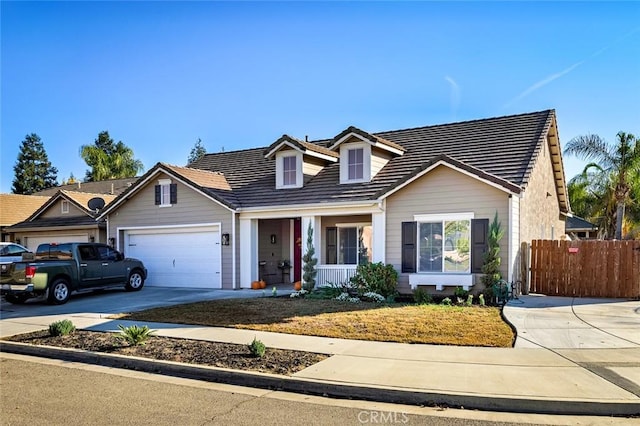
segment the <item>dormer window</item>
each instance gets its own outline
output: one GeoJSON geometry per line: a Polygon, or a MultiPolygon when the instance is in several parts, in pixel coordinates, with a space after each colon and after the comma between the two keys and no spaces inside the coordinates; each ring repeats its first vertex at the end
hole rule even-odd
{"type": "Polygon", "coordinates": [[[364,143],[348,143],[340,146],[340,182],[344,184],[349,183],[370,182],[371,178],[371,145],[364,143]]]}
{"type": "Polygon", "coordinates": [[[296,177],[297,173],[296,162],[296,156],[287,156],[282,158],[283,164],[283,186],[296,186],[296,177]]]}
{"type": "Polygon", "coordinates": [[[348,149],[348,179],[351,181],[356,180],[360,180],[363,178],[364,162],[363,164],[364,148],[355,148],[353,149],[348,149]]]}
{"type": "Polygon", "coordinates": [[[279,189],[298,188],[302,187],[303,182],[302,163],[303,165],[302,154],[293,150],[284,150],[276,153],[276,188],[279,189]]]}

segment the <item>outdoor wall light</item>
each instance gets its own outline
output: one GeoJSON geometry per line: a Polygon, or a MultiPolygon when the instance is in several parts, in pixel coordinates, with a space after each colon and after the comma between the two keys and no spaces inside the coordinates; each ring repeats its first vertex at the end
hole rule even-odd
{"type": "Polygon", "coordinates": [[[223,233],[221,236],[221,244],[224,246],[228,246],[230,243],[230,234],[228,233],[223,233]]]}
{"type": "Polygon", "coordinates": [[[93,243],[94,241],[95,243],[95,235],[94,237],[93,235],[89,237],[89,242],[93,243]]]}
{"type": "Polygon", "coordinates": [[[271,244],[276,244],[276,234],[271,234],[270,239],[271,244]]]}
{"type": "Polygon", "coordinates": [[[115,239],[114,237],[110,237],[108,240],[109,244],[109,246],[114,247],[115,245],[115,239]]]}

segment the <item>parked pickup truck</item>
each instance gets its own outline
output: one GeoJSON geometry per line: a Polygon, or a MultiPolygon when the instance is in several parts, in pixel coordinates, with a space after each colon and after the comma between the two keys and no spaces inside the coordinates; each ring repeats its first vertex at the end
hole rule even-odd
{"type": "Polygon", "coordinates": [[[107,245],[98,243],[67,243],[55,244],[40,244],[35,254],[25,254],[22,261],[7,264],[1,271],[0,292],[9,303],[23,303],[30,298],[45,295],[50,304],[63,304],[67,302],[72,292],[80,292],[118,286],[124,286],[127,291],[138,291],[143,287],[147,274],[146,268],[140,260],[125,257],[119,252],[107,245]]]}

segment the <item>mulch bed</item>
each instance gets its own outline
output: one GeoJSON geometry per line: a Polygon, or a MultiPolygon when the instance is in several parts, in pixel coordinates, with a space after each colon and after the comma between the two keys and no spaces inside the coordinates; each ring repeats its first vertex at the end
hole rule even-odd
{"type": "Polygon", "coordinates": [[[268,348],[262,358],[253,357],[246,345],[234,344],[154,336],[149,338],[144,345],[130,346],[125,342],[112,333],[77,330],[66,336],[51,337],[47,329],[36,332],[12,336],[4,340],[39,345],[72,348],[96,352],[101,352],[194,364],[241,370],[249,370],[282,375],[291,375],[325,359],[329,355],[309,352],[268,348]]]}

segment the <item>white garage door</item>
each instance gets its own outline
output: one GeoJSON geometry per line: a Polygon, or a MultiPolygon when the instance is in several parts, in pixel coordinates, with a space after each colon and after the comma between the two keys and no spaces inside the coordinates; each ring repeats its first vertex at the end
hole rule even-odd
{"type": "Polygon", "coordinates": [[[221,274],[220,235],[217,227],[197,227],[199,228],[169,229],[159,229],[131,230],[126,232],[124,249],[127,256],[142,260],[148,271],[148,275],[145,285],[154,286],[203,288],[221,288],[221,274]]]}
{"type": "Polygon", "coordinates": [[[59,243],[57,244],[72,242],[88,242],[88,234],[79,234],[77,235],[73,235],[57,236],[53,235],[45,237],[26,237],[26,247],[35,252],[40,244],[51,243],[59,243]]]}

